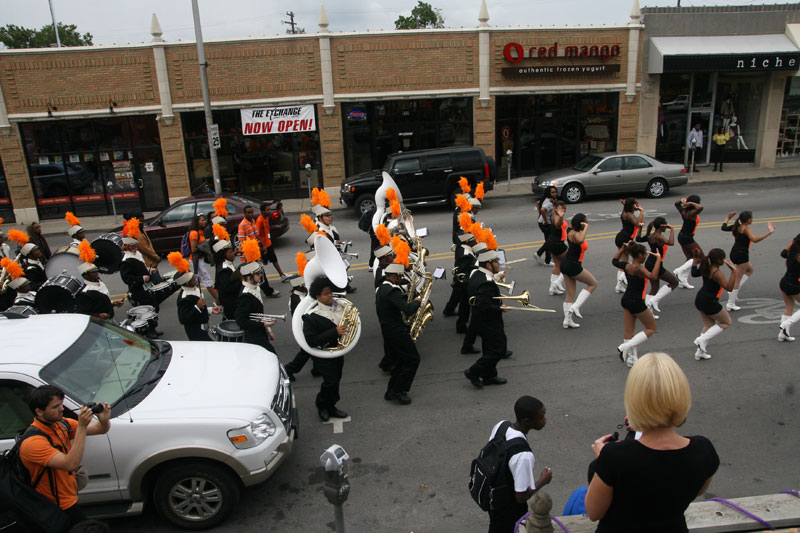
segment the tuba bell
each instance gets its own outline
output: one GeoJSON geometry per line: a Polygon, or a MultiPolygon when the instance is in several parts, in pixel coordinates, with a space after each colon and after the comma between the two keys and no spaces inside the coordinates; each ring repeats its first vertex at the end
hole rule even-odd
{"type": "Polygon", "coordinates": [[[381,185],[376,191],[375,196],[376,212],[372,220],[372,227],[373,231],[382,223],[386,212],[386,193],[391,187],[396,191],[398,200],[402,207],[403,203],[403,199],[399,188],[394,180],[387,172],[382,172],[383,181],[381,185]]]}

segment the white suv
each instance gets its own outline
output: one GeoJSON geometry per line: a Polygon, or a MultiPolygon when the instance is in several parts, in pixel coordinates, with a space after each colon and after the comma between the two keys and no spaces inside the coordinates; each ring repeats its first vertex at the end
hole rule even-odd
{"type": "Polygon", "coordinates": [[[79,502],[90,515],[114,516],[140,513],[149,494],[158,511],[176,525],[193,529],[212,527],[222,522],[235,506],[242,486],[254,485],[267,479],[290,453],[297,430],[297,413],[288,377],[274,354],[252,344],[168,341],[150,341],[117,326],[82,315],[60,314],[13,319],[0,315],[0,451],[12,447],[15,437],[31,423],[33,416],[27,405],[27,394],[32,388],[48,383],[64,390],[65,416],[73,416],[80,406],[92,402],[108,402],[112,407],[112,425],[108,435],[88,437],[82,463],[89,471],[89,484],[79,493],[79,502]]]}

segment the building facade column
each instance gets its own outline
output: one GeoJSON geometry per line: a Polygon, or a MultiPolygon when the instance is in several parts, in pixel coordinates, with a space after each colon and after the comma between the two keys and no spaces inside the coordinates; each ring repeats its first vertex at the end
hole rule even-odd
{"type": "Polygon", "coordinates": [[[178,113],[169,124],[164,120],[159,120],[158,125],[168,196],[170,205],[179,200],[192,194],[189,177],[181,118],[178,113]]]}
{"type": "Polygon", "coordinates": [[[345,177],[344,153],[341,108],[341,103],[335,103],[331,113],[318,113],[319,130],[322,164],[320,168],[324,169],[323,178],[324,182],[317,184],[312,183],[312,186],[338,187],[345,177]]]}
{"type": "Polygon", "coordinates": [[[660,96],[660,75],[656,74],[649,75],[645,73],[642,78],[641,88],[639,94],[640,98],[638,130],[639,130],[636,151],[655,157],[658,135],[659,125],[658,120],[660,96]]]}
{"type": "Polygon", "coordinates": [[[755,167],[760,168],[774,168],[776,160],[776,153],[786,80],[786,74],[780,71],[770,71],[765,83],[761,105],[757,136],[757,144],[755,148],[755,167]]]}
{"type": "Polygon", "coordinates": [[[2,160],[10,198],[12,203],[15,219],[17,223],[25,225],[39,221],[38,213],[25,158],[19,127],[15,124],[11,124],[6,134],[0,135],[0,160],[2,160]]]}
{"type": "Polygon", "coordinates": [[[488,23],[489,18],[488,11],[485,0],[482,0],[479,16],[479,100],[482,107],[488,107],[491,101],[490,92],[490,73],[491,61],[490,38],[490,29],[488,23]]]}
{"type": "Polygon", "coordinates": [[[331,42],[328,29],[329,23],[324,5],[320,6],[319,27],[319,32],[320,62],[322,83],[323,99],[323,108],[329,116],[335,111],[333,82],[332,77],[331,42]]]}
{"type": "Polygon", "coordinates": [[[160,121],[164,121],[167,125],[171,124],[174,118],[173,108],[170,87],[168,69],[165,53],[165,47],[162,35],[162,31],[155,13],[152,16],[151,31],[155,64],[161,109],[160,121]]]}

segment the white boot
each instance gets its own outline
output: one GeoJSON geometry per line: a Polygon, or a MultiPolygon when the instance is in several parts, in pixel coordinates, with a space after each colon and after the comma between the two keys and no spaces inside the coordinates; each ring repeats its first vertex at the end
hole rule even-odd
{"type": "Polygon", "coordinates": [[[725,307],[729,311],[737,311],[742,308],[736,305],[736,301],[738,297],[739,289],[734,289],[729,292],[728,300],[725,307]]]}
{"type": "MultiPolygon", "coordinates": [[[[621,350],[618,346],[619,357],[621,361],[621,362],[625,363],[629,357],[629,353],[633,350],[627,350],[629,349],[621,350]]],[[[623,338],[623,342],[621,346],[626,344],[629,343],[630,339],[623,338]]]]}
{"type": "Polygon", "coordinates": [[[791,342],[796,338],[791,336],[790,331],[791,326],[799,320],[800,320],[800,311],[796,311],[792,316],[783,315],[781,316],[780,330],[778,336],[778,340],[782,342],[786,341],[791,342]]]}
{"type": "Polygon", "coordinates": [[[572,319],[572,313],[573,315],[572,306],[573,304],[564,301],[563,305],[564,319],[562,325],[564,329],[575,328],[580,327],[580,324],[575,323],[572,319]]]}
{"type": "Polygon", "coordinates": [[[707,359],[711,357],[707,352],[707,345],[710,339],[718,335],[724,330],[720,326],[715,324],[715,325],[711,327],[704,333],[703,333],[694,340],[694,344],[698,346],[699,350],[704,354],[699,356],[695,353],[695,357],[698,361],[700,358],[707,359]]]}
{"type": "Polygon", "coordinates": [[[653,309],[657,312],[661,312],[659,305],[660,301],[667,295],[671,293],[673,289],[670,288],[668,284],[663,284],[659,289],[656,294],[652,297],[651,301],[651,305],[653,309]]]}
{"type": "Polygon", "coordinates": [[[618,351],[620,354],[627,353],[626,363],[630,368],[638,360],[637,356],[633,355],[633,348],[644,342],[648,339],[647,335],[643,331],[638,333],[631,339],[618,346],[618,351]]]}
{"type": "Polygon", "coordinates": [[[562,294],[566,291],[564,284],[564,278],[563,274],[559,274],[556,280],[556,284],[557,286],[560,290],[562,294]]]}
{"type": "Polygon", "coordinates": [[[653,295],[647,294],[645,295],[645,299],[644,301],[646,306],[651,312],[654,318],[654,319],[658,320],[660,317],[656,313],[653,308],[652,303],[653,295]]]}
{"type": "Polygon", "coordinates": [[[617,280],[615,290],[616,293],[624,293],[626,288],[627,282],[625,274],[622,270],[618,270],[617,275],[617,280]]]}
{"type": "Polygon", "coordinates": [[[564,291],[561,290],[557,283],[558,275],[551,274],[549,293],[551,295],[556,295],[563,294],[564,291]]]}
{"type": "Polygon", "coordinates": [[[572,314],[579,318],[583,318],[580,312],[580,308],[585,302],[591,294],[588,290],[582,289],[578,295],[575,301],[572,305],[571,310],[572,314]]]}
{"type": "Polygon", "coordinates": [[[688,281],[690,271],[693,263],[693,259],[689,259],[681,266],[674,270],[674,274],[679,281],[679,288],[692,289],[695,288],[688,281]]]}

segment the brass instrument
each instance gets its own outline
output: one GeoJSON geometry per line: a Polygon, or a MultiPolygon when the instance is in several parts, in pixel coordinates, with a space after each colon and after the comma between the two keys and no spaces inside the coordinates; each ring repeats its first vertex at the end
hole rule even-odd
{"type": "Polygon", "coordinates": [[[498,281],[494,281],[496,285],[507,290],[509,296],[512,295],[516,284],[516,281],[512,281],[511,283],[503,283],[498,281]]]}
{"type": "MultiPolygon", "coordinates": [[[[422,276],[424,280],[423,286],[419,293],[421,301],[418,310],[412,315],[406,318],[405,322],[410,328],[410,338],[416,343],[424,328],[434,317],[433,305],[430,301],[430,297],[434,280],[431,273],[426,272],[422,276]]],[[[411,302],[413,292],[409,289],[409,296],[411,302]]]]}
{"type": "Polygon", "coordinates": [[[287,314],[277,315],[272,314],[254,313],[249,314],[250,321],[251,320],[264,323],[271,322],[278,320],[285,321],[287,314]]]}
{"type": "MultiPolygon", "coordinates": [[[[7,269],[2,269],[2,273],[0,273],[0,294],[5,293],[8,285],[11,281],[10,276],[6,270],[7,269]]],[[[22,254],[20,253],[15,257],[14,262],[19,263],[19,260],[22,254]]]]}
{"type": "Polygon", "coordinates": [[[359,253],[357,252],[353,253],[340,251],[340,256],[345,257],[356,258],[356,260],[359,256],[359,253]]]}
{"type": "MultiPolygon", "coordinates": [[[[503,306],[504,309],[525,311],[534,312],[555,312],[555,310],[541,308],[530,303],[530,292],[526,289],[523,293],[517,296],[501,296],[493,297],[493,299],[504,300],[513,300],[521,303],[522,307],[515,307],[503,306]]],[[[475,305],[476,296],[472,296],[468,301],[471,306],[475,305]]]]}
{"type": "Polygon", "coordinates": [[[359,327],[359,312],[356,306],[350,301],[344,298],[338,298],[336,303],[344,304],[345,308],[343,315],[338,326],[346,326],[347,330],[339,336],[337,346],[329,348],[324,348],[328,351],[335,351],[349,347],[355,338],[359,327]]]}

